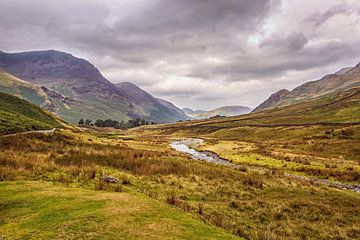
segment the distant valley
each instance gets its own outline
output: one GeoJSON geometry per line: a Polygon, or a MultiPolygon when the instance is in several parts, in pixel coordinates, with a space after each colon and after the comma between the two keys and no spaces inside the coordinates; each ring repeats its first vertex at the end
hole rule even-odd
{"type": "Polygon", "coordinates": [[[193,119],[205,119],[217,116],[221,116],[228,117],[240,115],[245,114],[251,112],[251,108],[242,106],[226,106],[218,108],[209,111],[201,110],[193,110],[189,108],[184,108],[182,109],[187,115],[193,119]]]}

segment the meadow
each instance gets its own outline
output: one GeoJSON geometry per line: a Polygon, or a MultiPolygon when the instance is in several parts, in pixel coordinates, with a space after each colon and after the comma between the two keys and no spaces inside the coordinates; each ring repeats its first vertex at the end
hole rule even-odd
{"type": "MultiPolygon", "coordinates": [[[[244,168],[235,169],[192,160],[186,155],[176,152],[169,147],[169,143],[175,139],[192,136],[189,132],[175,132],[169,136],[168,131],[158,126],[136,129],[127,132],[64,130],[46,134],[35,133],[0,138],[0,167],[1,193],[0,236],[10,239],[33,238],[33,236],[75,239],[87,238],[118,239],[135,239],[140,237],[150,239],[183,239],[336,239],[358,239],[360,235],[360,194],[350,191],[337,189],[306,180],[293,178],[286,175],[287,168],[275,161],[292,162],[266,154],[270,146],[278,150],[278,147],[270,144],[261,149],[255,139],[246,139],[241,142],[224,137],[220,139],[217,132],[209,132],[203,136],[206,142],[201,148],[233,156],[232,161],[246,163],[244,168]],[[101,182],[101,176],[110,175],[120,179],[118,184],[109,184],[101,182]],[[262,168],[253,167],[254,162],[266,162],[262,168]],[[261,160],[251,159],[254,153],[261,160]],[[275,159],[269,162],[270,157],[275,159]]],[[[313,153],[313,149],[294,147],[296,154],[313,153]]],[[[347,178],[348,183],[354,181],[352,174],[341,173],[339,179],[347,178]]],[[[340,169],[355,160],[347,160],[340,164],[334,160],[334,165],[340,169]]],[[[345,141],[358,141],[355,133],[352,139],[344,139],[344,146],[351,145],[345,141]]],[[[359,172],[356,164],[353,172],[359,172]]],[[[319,165],[321,160],[312,160],[319,165]]],[[[298,160],[298,164],[309,165],[298,160]]]]}

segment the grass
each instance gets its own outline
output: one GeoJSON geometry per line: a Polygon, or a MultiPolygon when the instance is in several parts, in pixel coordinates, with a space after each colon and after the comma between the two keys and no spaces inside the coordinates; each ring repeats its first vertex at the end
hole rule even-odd
{"type": "MultiPolygon", "coordinates": [[[[30,238],[38,234],[45,234],[42,238],[67,236],[71,239],[82,238],[100,238],[115,238],[114,235],[129,239],[136,238],[153,239],[157,237],[175,239],[198,239],[201,235],[206,239],[213,239],[237,237],[248,239],[271,239],[276,238],[297,239],[301,238],[326,239],[332,238],[357,239],[360,235],[360,226],[357,220],[360,216],[360,196],[355,193],[334,189],[297,179],[289,178],[277,172],[268,170],[256,171],[251,169],[243,171],[190,160],[183,155],[173,151],[163,141],[134,136],[134,140],[128,140],[98,137],[91,133],[75,133],[64,129],[61,133],[20,135],[0,139],[0,179],[5,182],[1,184],[2,214],[1,223],[6,223],[0,234],[11,236],[16,233],[30,238]],[[105,175],[110,175],[119,179],[119,184],[103,184],[98,180],[105,175]],[[122,196],[126,196],[130,199],[122,205],[122,196]],[[80,224],[77,219],[88,222],[90,224],[80,224]],[[61,233],[55,226],[64,226],[61,233]],[[124,206],[124,209],[113,210],[117,206],[124,206]],[[40,219],[47,219],[44,224],[40,219]],[[104,200],[98,202],[99,196],[104,200]],[[170,226],[164,228],[158,226],[170,226]]],[[[246,147],[246,150],[256,149],[256,144],[246,147]]]]}
{"type": "Polygon", "coordinates": [[[141,194],[127,192],[117,193],[93,191],[44,182],[20,181],[0,183],[0,199],[1,209],[0,220],[1,226],[0,235],[7,239],[138,239],[236,239],[218,228],[211,227],[193,218],[189,215],[141,194]]]}
{"type": "Polygon", "coordinates": [[[21,99],[4,93],[0,93],[0,134],[6,134],[25,131],[45,129],[51,129],[55,127],[60,127],[60,123],[50,114],[46,112],[38,107],[26,101],[21,99]]]}

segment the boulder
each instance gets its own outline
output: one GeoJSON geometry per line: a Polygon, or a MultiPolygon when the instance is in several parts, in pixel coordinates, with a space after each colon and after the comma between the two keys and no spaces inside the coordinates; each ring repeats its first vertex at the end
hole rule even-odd
{"type": "Polygon", "coordinates": [[[118,183],[118,179],[114,178],[116,177],[108,176],[103,176],[102,179],[103,182],[108,183],[118,183]]]}

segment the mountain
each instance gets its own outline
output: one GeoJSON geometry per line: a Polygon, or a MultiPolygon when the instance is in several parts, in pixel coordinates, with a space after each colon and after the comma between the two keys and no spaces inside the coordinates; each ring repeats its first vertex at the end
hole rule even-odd
{"type": "Polygon", "coordinates": [[[225,116],[227,117],[240,115],[248,113],[252,110],[251,109],[247,107],[241,106],[225,106],[212,110],[208,111],[198,110],[195,111],[191,109],[187,108],[183,109],[184,112],[189,116],[195,119],[205,119],[219,115],[221,116],[225,116]]]}
{"type": "Polygon", "coordinates": [[[72,104],[63,105],[57,104],[55,113],[69,122],[76,123],[80,118],[99,119],[111,118],[118,120],[127,120],[134,117],[142,118],[150,121],[161,122],[169,122],[186,119],[186,115],[179,109],[172,105],[161,104],[161,110],[146,102],[147,98],[140,99],[141,95],[133,96],[129,94],[119,86],[116,86],[105,78],[95,66],[83,59],[75,57],[70,54],[53,50],[47,51],[40,51],[16,53],[8,53],[0,52],[0,67],[10,74],[22,80],[45,88],[53,94],[58,94],[72,101],[72,104]],[[177,112],[175,116],[171,114],[177,112]]]}
{"type": "Polygon", "coordinates": [[[8,134],[18,132],[34,130],[47,129],[51,129],[56,127],[60,127],[61,125],[56,118],[42,109],[30,103],[15,96],[10,95],[5,93],[0,93],[0,134],[8,134]]]}
{"type": "Polygon", "coordinates": [[[275,106],[284,99],[288,96],[289,96],[290,93],[291,92],[285,89],[283,89],[273,94],[266,100],[258,106],[253,110],[255,112],[260,110],[267,109],[271,108],[275,106]]]}
{"type": "Polygon", "coordinates": [[[27,82],[16,77],[0,69],[0,92],[7,93],[19,97],[39,106],[48,110],[54,113],[58,112],[59,108],[65,108],[71,105],[75,104],[75,101],[64,96],[57,92],[41,86],[27,82]]]}
{"type": "Polygon", "coordinates": [[[200,114],[205,113],[208,111],[202,110],[195,110],[188,108],[182,108],[182,111],[189,116],[195,115],[196,114],[200,114]]]}
{"type": "Polygon", "coordinates": [[[356,66],[351,68],[346,68],[342,69],[336,73],[327,75],[320,79],[320,80],[308,82],[290,91],[284,89],[276,93],[271,95],[268,99],[255,108],[254,112],[276,107],[284,106],[306,101],[328,95],[329,94],[334,94],[343,90],[349,89],[356,86],[360,86],[360,63],[356,66]]]}
{"type": "MultiPolygon", "coordinates": [[[[117,86],[119,92],[128,99],[136,106],[140,106],[141,108],[147,110],[142,114],[149,117],[157,122],[163,122],[163,119],[166,119],[171,122],[174,122],[178,120],[183,120],[188,119],[184,112],[175,106],[171,103],[161,99],[156,98],[151,95],[139,87],[132,83],[128,82],[120,83],[115,85],[117,86]]],[[[143,116],[134,114],[130,117],[141,117],[143,116]]]]}

